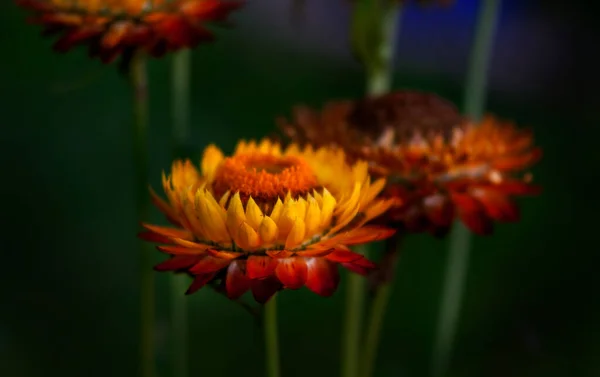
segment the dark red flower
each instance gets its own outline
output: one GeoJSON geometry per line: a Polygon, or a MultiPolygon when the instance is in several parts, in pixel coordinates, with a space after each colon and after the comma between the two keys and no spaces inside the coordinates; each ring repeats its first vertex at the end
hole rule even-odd
{"type": "Polygon", "coordinates": [[[533,146],[533,138],[530,132],[518,129],[513,125],[488,116],[478,125],[461,116],[452,104],[432,94],[406,91],[400,91],[381,96],[354,101],[331,102],[320,113],[305,107],[296,107],[293,122],[279,120],[280,127],[296,142],[317,145],[336,145],[343,148],[351,159],[369,161],[371,176],[386,177],[388,181],[384,196],[400,198],[404,205],[392,210],[381,220],[414,232],[427,230],[435,234],[445,234],[457,217],[475,233],[486,234],[492,231],[493,220],[510,222],[519,220],[519,208],[513,201],[514,196],[539,193],[540,188],[530,183],[531,175],[522,172],[541,157],[541,149],[533,146]]]}
{"type": "Polygon", "coordinates": [[[90,55],[99,57],[105,63],[111,62],[120,55],[141,49],[156,57],[175,50],[193,47],[202,42],[212,41],[213,34],[205,27],[205,23],[225,21],[230,13],[242,4],[238,1],[206,0],[155,0],[151,2],[142,0],[17,0],[17,4],[32,11],[34,15],[29,19],[31,23],[44,25],[44,34],[56,34],[61,35],[53,47],[60,52],[65,52],[77,45],[85,45],[89,47],[90,55]]]}

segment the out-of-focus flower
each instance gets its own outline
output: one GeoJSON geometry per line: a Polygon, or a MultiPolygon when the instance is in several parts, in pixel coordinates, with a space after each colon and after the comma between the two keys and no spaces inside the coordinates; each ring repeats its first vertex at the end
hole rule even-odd
{"type": "Polygon", "coordinates": [[[30,22],[44,26],[44,34],[57,34],[61,36],[53,47],[60,52],[65,52],[77,45],[87,45],[91,56],[97,56],[104,62],[110,62],[122,54],[128,54],[139,49],[143,50],[156,57],[161,56],[168,52],[188,47],[193,47],[202,42],[211,41],[213,37],[212,33],[204,27],[206,23],[224,21],[232,11],[240,6],[242,2],[234,1],[208,0],[17,0],[17,4],[34,12],[30,22]]]}
{"type": "Polygon", "coordinates": [[[278,123],[288,137],[300,144],[339,146],[344,149],[350,159],[361,159],[369,162],[371,175],[389,179],[384,196],[401,198],[404,205],[389,212],[384,220],[410,232],[428,231],[441,235],[446,234],[456,216],[475,233],[488,235],[492,230],[494,221],[518,221],[520,208],[513,202],[512,196],[538,193],[540,188],[531,184],[531,175],[522,171],[541,158],[541,150],[533,145],[533,138],[530,132],[518,129],[511,124],[488,116],[478,125],[462,117],[452,104],[432,94],[407,91],[400,91],[380,96],[354,101],[341,101],[327,104],[321,112],[302,106],[295,109],[292,123],[280,118],[278,123]]]}
{"type": "Polygon", "coordinates": [[[349,246],[390,237],[395,231],[385,227],[365,224],[388,210],[397,199],[375,199],[386,184],[384,178],[371,183],[366,162],[349,165],[342,150],[299,148],[293,144],[283,151],[278,144],[263,139],[259,144],[240,142],[232,156],[227,158],[216,146],[209,146],[205,151],[199,172],[190,161],[174,161],[170,176],[163,176],[163,187],[169,201],[163,200],[152,192],[154,203],[176,227],[166,227],[142,224],[148,230],[140,235],[144,239],[163,244],[159,249],[172,257],[157,266],[157,270],[187,272],[195,277],[187,293],[192,293],[209,282],[234,299],[250,289],[258,302],[265,302],[279,289],[297,289],[303,286],[322,296],[332,295],[338,286],[338,264],[363,275],[375,266],[361,255],[350,251],[349,246]]]}

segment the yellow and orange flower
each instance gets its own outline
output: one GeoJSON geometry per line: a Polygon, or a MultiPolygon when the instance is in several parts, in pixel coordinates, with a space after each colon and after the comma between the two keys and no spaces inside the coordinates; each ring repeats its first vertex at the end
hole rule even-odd
{"type": "Polygon", "coordinates": [[[61,34],[54,47],[58,52],[65,52],[77,45],[89,45],[90,56],[97,56],[104,62],[109,63],[122,54],[141,49],[156,57],[161,56],[165,53],[187,47],[193,47],[202,42],[213,40],[213,34],[205,28],[204,23],[224,21],[230,13],[242,4],[237,1],[207,0],[24,0],[16,0],[17,4],[34,12],[31,22],[45,26],[44,34],[61,34]]]}
{"type": "Polygon", "coordinates": [[[204,153],[199,172],[190,161],[174,161],[170,176],[163,175],[163,186],[168,202],[152,192],[153,202],[176,227],[167,227],[143,224],[147,231],[140,235],[144,239],[162,244],[159,249],[172,257],[157,266],[156,270],[187,272],[195,277],[187,293],[192,293],[208,283],[221,287],[233,300],[250,289],[258,302],[265,302],[280,289],[300,289],[303,285],[321,296],[329,296],[337,289],[338,279],[337,263],[358,274],[365,274],[376,266],[361,255],[350,251],[348,246],[388,238],[395,231],[385,227],[365,224],[388,210],[397,200],[376,198],[386,184],[384,178],[371,183],[366,162],[347,165],[345,154],[340,150],[301,148],[292,145],[283,151],[279,145],[264,139],[260,144],[240,142],[232,156],[227,158],[216,146],[209,146],[204,153]]]}
{"type": "Polygon", "coordinates": [[[520,208],[513,202],[512,196],[539,193],[539,188],[530,183],[531,175],[522,171],[541,158],[541,150],[533,145],[531,132],[518,129],[512,124],[487,117],[478,125],[462,117],[452,104],[432,94],[407,91],[400,91],[381,96],[354,101],[340,101],[327,104],[321,113],[306,107],[296,107],[292,123],[282,118],[278,121],[287,136],[301,144],[342,146],[350,159],[361,159],[369,162],[371,175],[387,178],[389,183],[384,192],[384,196],[402,198],[404,205],[388,212],[385,221],[412,232],[427,231],[441,235],[446,234],[456,216],[476,234],[489,234],[493,228],[493,221],[518,221],[520,208]]]}

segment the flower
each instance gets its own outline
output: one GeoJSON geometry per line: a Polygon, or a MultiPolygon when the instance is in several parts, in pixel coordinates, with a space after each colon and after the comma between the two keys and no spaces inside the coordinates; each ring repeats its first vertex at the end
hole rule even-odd
{"type": "Polygon", "coordinates": [[[371,183],[364,161],[348,166],[343,152],[323,148],[316,150],[291,145],[284,150],[277,144],[265,139],[258,143],[240,141],[232,157],[225,157],[217,147],[211,145],[204,152],[199,172],[189,160],[173,162],[170,176],[163,175],[163,186],[168,202],[152,192],[153,202],[176,227],[167,227],[143,224],[147,231],[140,235],[144,239],[162,244],[159,249],[172,257],[157,266],[156,270],[185,272],[195,277],[187,293],[192,293],[209,282],[224,290],[230,299],[235,299],[250,289],[258,302],[264,303],[281,288],[298,289],[304,286],[322,296],[329,296],[336,290],[339,278],[336,265],[340,264],[352,271],[363,275],[376,266],[361,255],[351,251],[347,246],[388,238],[395,231],[386,227],[365,224],[391,207],[395,201],[375,199],[385,185],[384,178],[371,183]]]}
{"type": "Polygon", "coordinates": [[[518,129],[512,124],[487,116],[479,125],[461,116],[451,103],[432,94],[408,91],[399,91],[384,95],[355,101],[340,101],[327,104],[320,113],[304,106],[296,107],[292,123],[282,118],[277,121],[288,137],[301,144],[336,145],[343,148],[350,159],[362,159],[369,162],[370,174],[376,177],[386,177],[389,183],[383,192],[384,196],[401,198],[404,205],[389,212],[384,221],[411,232],[427,231],[439,235],[446,234],[456,216],[476,234],[489,234],[493,229],[493,221],[518,221],[520,208],[512,201],[514,196],[539,193],[540,188],[531,184],[531,175],[522,171],[541,158],[541,149],[533,146],[533,138],[530,132],[518,129]]]}
{"type": "Polygon", "coordinates": [[[158,58],[168,52],[187,47],[194,47],[200,43],[212,40],[212,33],[204,27],[205,22],[224,21],[232,11],[242,4],[236,1],[206,0],[27,0],[17,0],[17,4],[33,11],[34,15],[30,20],[33,24],[42,24],[45,28],[44,34],[59,34],[60,37],[53,47],[60,52],[66,52],[76,45],[88,45],[91,56],[98,57],[105,63],[111,62],[121,54],[129,54],[139,48],[158,58]]]}

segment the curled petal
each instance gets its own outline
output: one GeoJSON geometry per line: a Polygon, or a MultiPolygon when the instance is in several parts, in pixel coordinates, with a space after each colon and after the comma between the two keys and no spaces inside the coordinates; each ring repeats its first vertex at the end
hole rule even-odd
{"type": "Polygon", "coordinates": [[[282,284],[274,277],[269,277],[269,278],[257,280],[253,280],[251,284],[251,289],[254,299],[259,303],[263,304],[267,302],[275,293],[283,288],[282,284]]]}
{"type": "Polygon", "coordinates": [[[288,289],[299,289],[305,284],[307,277],[307,266],[304,258],[296,257],[277,259],[278,264],[275,273],[280,282],[288,289]]]}
{"type": "Polygon", "coordinates": [[[250,279],[261,279],[273,275],[278,264],[277,260],[268,256],[254,256],[252,255],[248,257],[246,265],[247,277],[250,279]]]}
{"type": "Polygon", "coordinates": [[[457,207],[458,214],[463,223],[476,234],[483,235],[490,234],[493,229],[492,223],[487,215],[483,206],[475,199],[469,195],[458,193],[452,193],[452,199],[457,207]]]}
{"type": "Polygon", "coordinates": [[[309,258],[306,263],[307,267],[307,277],[305,285],[312,291],[321,296],[326,297],[331,296],[336,290],[339,283],[339,273],[336,264],[329,261],[323,258],[309,258]]]}
{"type": "Polygon", "coordinates": [[[226,288],[227,296],[231,299],[237,299],[249,290],[251,286],[251,281],[246,275],[246,266],[245,261],[232,261],[227,271],[226,284],[226,288]]]}

